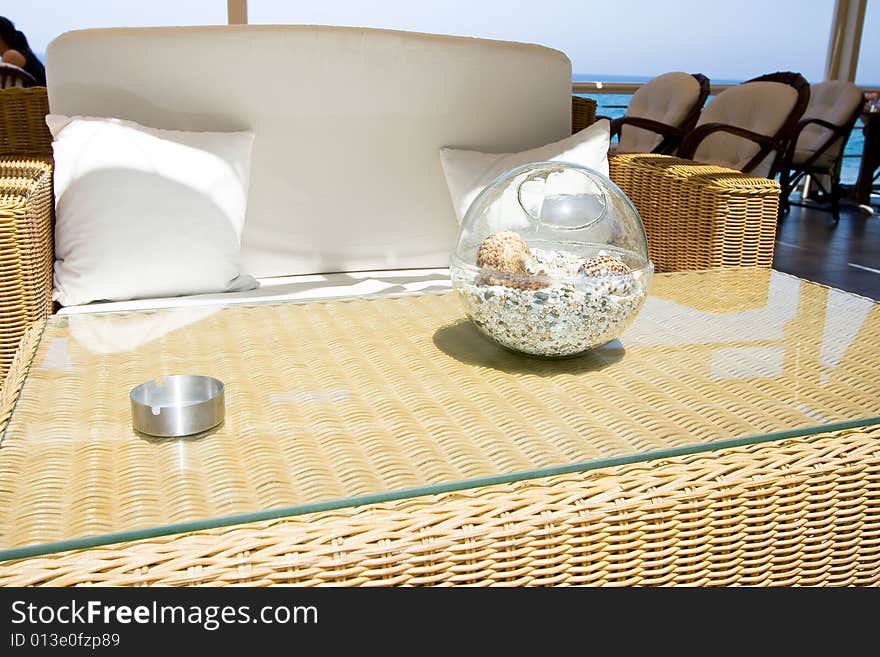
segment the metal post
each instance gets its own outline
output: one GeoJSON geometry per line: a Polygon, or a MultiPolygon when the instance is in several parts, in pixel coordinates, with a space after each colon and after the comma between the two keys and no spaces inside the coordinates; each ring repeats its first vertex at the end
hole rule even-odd
{"type": "Polygon", "coordinates": [[[858,62],[861,38],[867,3],[867,0],[836,0],[834,10],[828,45],[825,76],[825,80],[843,80],[854,81],[858,62]]]}
{"type": "Polygon", "coordinates": [[[232,25],[237,24],[248,24],[247,7],[247,0],[227,0],[227,6],[228,24],[232,25]]]}

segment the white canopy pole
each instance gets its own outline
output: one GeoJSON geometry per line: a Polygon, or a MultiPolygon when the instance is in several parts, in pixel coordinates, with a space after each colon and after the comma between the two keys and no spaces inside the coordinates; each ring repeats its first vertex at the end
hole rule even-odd
{"type": "Polygon", "coordinates": [[[227,0],[227,6],[228,24],[232,25],[237,24],[248,24],[247,9],[247,0],[227,0]]]}
{"type": "Polygon", "coordinates": [[[865,15],[867,0],[836,0],[834,10],[828,45],[825,76],[825,80],[845,80],[854,82],[858,63],[862,32],[865,15]]]}

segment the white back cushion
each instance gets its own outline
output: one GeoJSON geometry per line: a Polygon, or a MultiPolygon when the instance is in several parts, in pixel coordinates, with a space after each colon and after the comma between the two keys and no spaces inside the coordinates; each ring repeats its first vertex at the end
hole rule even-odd
{"type": "Polygon", "coordinates": [[[571,65],[561,52],[531,45],[380,30],[302,26],[223,26],[213,27],[90,30],[67,33],[51,43],[47,51],[49,103],[54,113],[122,118],[165,129],[226,131],[251,130],[255,133],[248,204],[241,254],[241,269],[259,277],[336,271],[446,266],[458,228],[437,151],[444,145],[515,152],[557,140],[570,133],[571,65]]]}
{"type": "MultiPolygon", "coordinates": [[[[861,89],[849,81],[835,80],[811,85],[810,101],[801,120],[814,118],[821,119],[838,126],[844,125],[852,116],[855,110],[863,104],[863,95],[861,89]]],[[[803,162],[826,142],[830,135],[830,130],[816,124],[811,124],[804,127],[797,139],[795,162],[803,162]]],[[[835,160],[843,146],[843,139],[838,139],[818,158],[817,163],[825,164],[835,160]]]]}
{"type": "MultiPolygon", "coordinates": [[[[674,126],[679,126],[690,113],[700,94],[700,84],[691,74],[680,72],[670,72],[653,78],[634,94],[624,116],[630,116],[650,119],[674,126]]],[[[623,126],[616,152],[649,153],[663,140],[657,133],[631,126],[623,126]]]]}
{"type": "MultiPolygon", "coordinates": [[[[798,94],[792,86],[782,83],[761,81],[745,83],[725,90],[712,100],[703,111],[696,126],[716,122],[743,128],[770,137],[780,129],[796,104],[798,94]]],[[[697,149],[693,159],[701,162],[741,169],[751,160],[760,148],[755,142],[726,133],[719,132],[708,136],[697,149]]],[[[767,175],[774,156],[772,152],[752,173],[759,176],[767,175]]]]}
{"type": "Polygon", "coordinates": [[[441,160],[458,221],[461,222],[476,197],[499,176],[513,169],[533,162],[558,161],[575,163],[595,170],[607,177],[609,173],[608,155],[610,135],[610,123],[606,120],[600,120],[590,126],[562,140],[520,153],[492,154],[471,150],[444,148],[440,151],[441,160]]]}
{"type": "Polygon", "coordinates": [[[130,121],[111,119],[49,115],[45,118],[54,138],[54,192],[56,197],[54,299],[65,306],[83,304],[98,300],[121,300],[253,289],[257,284],[250,276],[239,276],[239,250],[248,192],[252,132],[225,133],[169,131],[146,128],[130,121]]]}

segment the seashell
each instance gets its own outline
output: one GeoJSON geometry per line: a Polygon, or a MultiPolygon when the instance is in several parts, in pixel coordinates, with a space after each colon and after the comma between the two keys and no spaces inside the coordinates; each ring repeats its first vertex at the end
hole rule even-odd
{"type": "Polygon", "coordinates": [[[606,275],[618,275],[631,274],[632,270],[621,260],[612,256],[602,253],[585,261],[578,270],[579,274],[591,277],[606,275]]]}
{"type": "Polygon", "coordinates": [[[484,267],[507,273],[526,273],[525,266],[525,259],[530,256],[529,248],[523,239],[515,232],[507,232],[493,233],[486,237],[480,245],[477,252],[476,261],[477,266],[484,267]]]}
{"type": "Polygon", "coordinates": [[[526,267],[527,260],[531,259],[531,253],[526,242],[516,233],[507,231],[491,234],[485,238],[478,248],[476,259],[476,265],[489,271],[482,274],[480,282],[484,284],[495,285],[503,285],[509,287],[523,289],[538,289],[548,286],[547,282],[531,276],[526,267]],[[492,271],[503,275],[501,276],[492,276],[492,271]]]}

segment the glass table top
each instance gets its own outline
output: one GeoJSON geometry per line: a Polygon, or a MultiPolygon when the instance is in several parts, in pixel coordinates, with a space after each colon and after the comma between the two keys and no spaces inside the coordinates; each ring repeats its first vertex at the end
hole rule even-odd
{"type": "Polygon", "coordinates": [[[661,458],[880,422],[880,310],[874,301],[766,270],[742,269],[656,275],[646,307],[621,339],[569,360],[539,360],[508,352],[487,340],[470,324],[455,293],[292,303],[192,307],[150,311],[53,316],[47,324],[0,447],[0,559],[20,558],[49,552],[462,489],[661,458]],[[226,420],[214,430],[184,438],[153,438],[132,429],[129,390],[146,380],[184,373],[211,375],[226,383],[226,420]]]}

